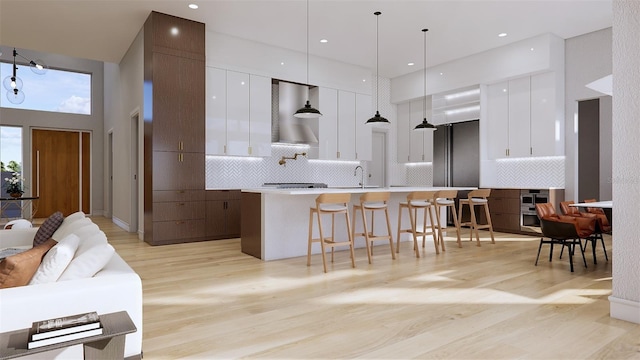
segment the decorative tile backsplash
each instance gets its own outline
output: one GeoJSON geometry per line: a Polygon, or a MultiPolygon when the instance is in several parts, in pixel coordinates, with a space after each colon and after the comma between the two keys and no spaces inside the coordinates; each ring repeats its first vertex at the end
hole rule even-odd
{"type": "Polygon", "coordinates": [[[565,159],[562,155],[557,157],[542,157],[534,158],[502,159],[496,161],[496,177],[499,187],[530,188],[548,188],[552,187],[561,188],[565,188],[565,159]]]}
{"type": "Polygon", "coordinates": [[[360,179],[360,171],[354,176],[356,166],[361,165],[367,174],[367,163],[355,161],[333,161],[311,160],[306,157],[298,156],[297,160],[287,159],[285,165],[277,164],[282,157],[293,157],[295,153],[309,152],[309,146],[303,145],[272,145],[272,156],[267,158],[258,158],[215,156],[206,156],[206,189],[235,189],[259,187],[268,182],[282,182],[325,183],[330,186],[358,186],[360,179]]]}

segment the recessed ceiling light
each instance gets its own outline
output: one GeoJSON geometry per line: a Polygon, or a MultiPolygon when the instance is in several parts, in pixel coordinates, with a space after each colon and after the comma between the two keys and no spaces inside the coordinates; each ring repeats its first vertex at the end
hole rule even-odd
{"type": "Polygon", "coordinates": [[[364,79],[361,81],[366,82],[366,79],[364,79]]]}
{"type": "Polygon", "coordinates": [[[323,43],[328,43],[328,40],[326,39],[321,39],[320,42],[323,43]]]}
{"type": "Polygon", "coordinates": [[[284,65],[286,63],[282,62],[281,61],[280,65],[284,65]]]}
{"type": "Polygon", "coordinates": [[[413,66],[416,65],[412,62],[410,62],[406,65],[411,66],[413,66]]]}
{"type": "Polygon", "coordinates": [[[497,35],[500,37],[506,37],[507,35],[507,33],[501,33],[497,35]]]}
{"type": "Polygon", "coordinates": [[[196,4],[192,4],[194,3],[190,4],[187,6],[191,9],[198,9],[199,6],[196,4]]]}
{"type": "Polygon", "coordinates": [[[535,51],[534,50],[533,46],[532,48],[530,48],[531,51],[535,51]]]}
{"type": "Polygon", "coordinates": [[[438,73],[441,75],[444,75],[444,73],[442,72],[438,73]]]}
{"type": "Polygon", "coordinates": [[[175,36],[179,34],[179,29],[176,27],[172,27],[170,31],[171,34],[175,36]]]}

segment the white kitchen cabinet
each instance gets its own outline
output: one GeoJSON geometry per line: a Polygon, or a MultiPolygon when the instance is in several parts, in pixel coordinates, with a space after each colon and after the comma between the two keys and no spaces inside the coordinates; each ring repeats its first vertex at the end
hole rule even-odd
{"type": "Polygon", "coordinates": [[[410,132],[410,103],[406,103],[398,104],[397,107],[397,163],[404,163],[409,162],[410,155],[410,143],[407,139],[407,137],[410,132]]]}
{"type": "Polygon", "coordinates": [[[343,160],[355,160],[356,158],[355,136],[356,100],[356,94],[352,92],[338,90],[338,137],[338,159],[343,160]]]}
{"type": "Polygon", "coordinates": [[[205,154],[225,154],[226,146],[226,76],[226,70],[208,67],[206,69],[206,115],[205,154]]]}
{"type": "Polygon", "coordinates": [[[272,90],[271,78],[254,75],[250,75],[250,89],[249,102],[250,106],[249,131],[249,148],[248,155],[264,157],[271,156],[271,108],[271,88],[272,90]]]}
{"type": "Polygon", "coordinates": [[[487,86],[487,102],[489,158],[492,159],[558,155],[556,144],[556,114],[558,105],[556,101],[556,84],[555,73],[552,72],[521,78],[487,86]]]}
{"type": "Polygon", "coordinates": [[[318,158],[324,160],[336,160],[338,152],[338,91],[334,89],[318,87],[310,90],[310,97],[313,103],[318,104],[318,109],[322,112],[323,116],[318,119],[318,158]]]}
{"type": "Polygon", "coordinates": [[[530,76],[509,81],[509,151],[508,156],[517,158],[530,156],[530,112],[531,108],[530,103],[530,76]]]}
{"type": "Polygon", "coordinates": [[[371,128],[365,123],[371,116],[371,96],[352,92],[320,87],[309,90],[311,102],[318,104],[318,108],[324,115],[317,120],[318,132],[318,144],[317,155],[312,151],[313,156],[323,160],[371,160],[371,139],[372,135],[371,128]]]}
{"type": "Polygon", "coordinates": [[[206,110],[206,154],[211,155],[264,156],[271,156],[271,79],[260,76],[208,67],[206,86],[207,91],[206,110]]]}
{"type": "Polygon", "coordinates": [[[364,161],[368,161],[372,160],[372,129],[370,125],[366,124],[366,121],[374,115],[372,112],[372,99],[370,95],[360,94],[356,94],[356,107],[355,128],[356,140],[355,138],[356,154],[356,160],[364,161]]]}
{"type": "Polygon", "coordinates": [[[508,156],[509,142],[509,82],[503,82],[487,86],[488,95],[487,93],[488,141],[489,158],[494,159],[503,158],[508,156]]]}
{"type": "Polygon", "coordinates": [[[555,89],[556,85],[555,73],[551,72],[537,75],[531,77],[531,156],[545,156],[562,155],[562,149],[556,154],[557,148],[556,143],[560,141],[559,136],[559,125],[556,125],[557,119],[556,114],[558,111],[556,103],[556,93],[555,89]]]}
{"type": "Polygon", "coordinates": [[[411,162],[433,162],[433,132],[429,131],[414,131],[415,126],[422,123],[424,117],[423,100],[415,100],[408,103],[398,105],[398,128],[397,137],[398,149],[398,162],[404,163],[411,162]]]}
{"type": "Polygon", "coordinates": [[[231,71],[227,71],[227,140],[226,155],[247,155],[249,144],[250,135],[249,118],[249,86],[249,74],[231,71]]]}

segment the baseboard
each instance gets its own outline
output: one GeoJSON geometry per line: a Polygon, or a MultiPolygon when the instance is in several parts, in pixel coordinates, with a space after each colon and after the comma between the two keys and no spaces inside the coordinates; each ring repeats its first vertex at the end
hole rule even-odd
{"type": "Polygon", "coordinates": [[[117,225],[119,227],[123,229],[128,232],[129,232],[129,224],[114,216],[112,218],[113,223],[117,225]]]}
{"type": "Polygon", "coordinates": [[[617,298],[613,296],[609,296],[608,299],[610,302],[610,317],[640,324],[640,302],[633,301],[617,298]]]}

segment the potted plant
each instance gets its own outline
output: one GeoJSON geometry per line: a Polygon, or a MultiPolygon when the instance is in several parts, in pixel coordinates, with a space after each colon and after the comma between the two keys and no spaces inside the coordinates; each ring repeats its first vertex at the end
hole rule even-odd
{"type": "Polygon", "coordinates": [[[24,192],[23,187],[23,183],[25,179],[17,172],[13,172],[11,177],[4,179],[6,184],[6,191],[10,196],[15,197],[21,197],[24,192]]]}

